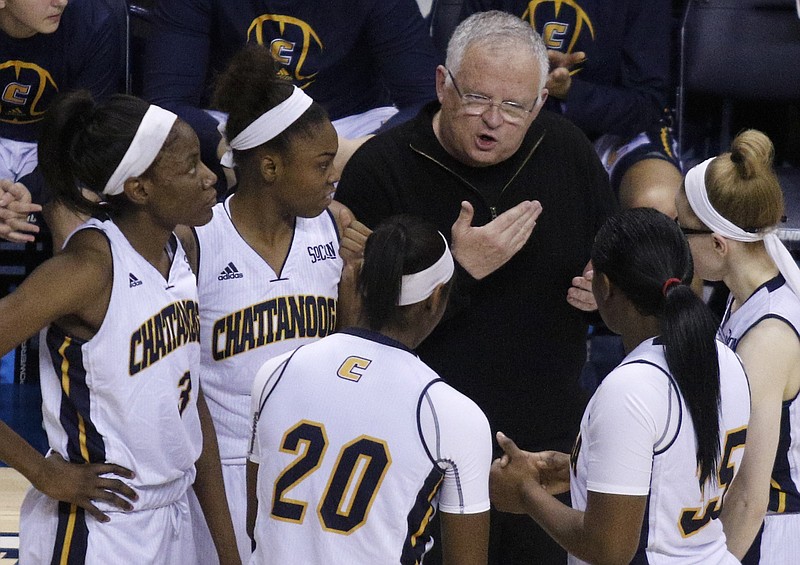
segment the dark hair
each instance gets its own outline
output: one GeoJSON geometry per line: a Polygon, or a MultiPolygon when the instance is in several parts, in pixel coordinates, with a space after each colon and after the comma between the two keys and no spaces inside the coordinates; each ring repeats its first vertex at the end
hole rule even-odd
{"type": "MultiPolygon", "coordinates": [[[[228,113],[226,132],[228,140],[233,139],[255,120],[285,100],[292,94],[293,86],[290,81],[280,78],[276,73],[274,60],[266,47],[256,44],[251,44],[240,50],[230,61],[224,72],[217,78],[214,96],[214,107],[228,113]]],[[[285,154],[294,138],[303,135],[308,136],[313,135],[315,126],[329,119],[326,112],[318,103],[314,102],[296,121],[280,134],[262,145],[285,154]]],[[[250,150],[234,151],[234,158],[239,162],[250,150]]]]}
{"type": "MultiPolygon", "coordinates": [[[[62,94],[48,110],[43,120],[38,148],[39,164],[46,183],[54,198],[77,211],[94,214],[102,210],[98,204],[87,199],[80,192],[84,188],[100,195],[109,179],[127,151],[149,106],[147,102],[132,96],[118,94],[98,105],[88,91],[83,90],[62,94]]],[[[112,208],[120,208],[125,197],[113,196],[106,199],[112,208]]],[[[177,135],[173,129],[165,143],[169,144],[177,135]]]]}
{"type": "Polygon", "coordinates": [[[358,280],[358,285],[367,319],[370,328],[378,331],[390,325],[403,322],[402,311],[405,307],[397,305],[401,290],[402,276],[419,272],[429,267],[440,259],[445,249],[445,244],[439,232],[429,223],[415,217],[403,215],[388,218],[380,223],[368,238],[364,249],[364,260],[358,280]]]}
{"type": "Polygon", "coordinates": [[[720,396],[719,367],[716,340],[717,323],[711,311],[689,286],[693,275],[693,265],[688,243],[675,222],[664,214],[648,207],[624,211],[608,219],[597,235],[592,252],[594,272],[605,274],[614,285],[620,289],[642,315],[659,318],[667,364],[683,396],[694,423],[697,443],[697,461],[700,471],[700,484],[704,484],[718,465],[720,448],[719,431],[719,410],[720,396]]]}

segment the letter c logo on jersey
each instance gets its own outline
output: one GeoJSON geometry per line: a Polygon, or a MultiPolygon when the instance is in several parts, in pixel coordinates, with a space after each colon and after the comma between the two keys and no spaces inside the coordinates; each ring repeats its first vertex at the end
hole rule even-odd
{"type": "Polygon", "coordinates": [[[51,75],[48,71],[35,64],[17,60],[10,60],[0,63],[0,85],[2,85],[2,94],[0,94],[0,121],[8,123],[25,124],[37,122],[41,120],[49,104],[58,92],[58,87],[51,75]]]}
{"type": "Polygon", "coordinates": [[[540,33],[548,49],[553,49],[568,53],[586,49],[585,45],[594,41],[595,35],[592,23],[585,10],[574,0],[532,0],[528,3],[528,7],[521,17],[529,22],[531,26],[540,33]]]}
{"type": "Polygon", "coordinates": [[[371,363],[372,361],[367,359],[355,356],[350,356],[342,363],[337,372],[338,376],[343,379],[358,382],[363,375],[363,371],[365,371],[371,363]]]}
{"type": "Polygon", "coordinates": [[[305,88],[314,82],[317,71],[315,64],[324,48],[322,41],[312,27],[307,23],[301,20],[290,16],[271,14],[264,14],[254,19],[248,28],[247,37],[248,42],[256,42],[261,45],[269,45],[273,56],[282,66],[278,74],[291,79],[299,88],[305,88]]]}

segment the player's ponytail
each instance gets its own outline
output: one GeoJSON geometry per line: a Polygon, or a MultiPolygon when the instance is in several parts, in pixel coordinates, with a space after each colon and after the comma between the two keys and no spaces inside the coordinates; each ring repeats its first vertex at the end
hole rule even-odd
{"type": "MultiPolygon", "coordinates": [[[[39,164],[47,186],[52,192],[52,197],[76,211],[92,214],[100,212],[100,206],[83,195],[82,188],[100,195],[109,179],[127,151],[149,106],[145,101],[128,95],[114,95],[105,103],[97,105],[88,91],[77,91],[61,95],[48,110],[42,123],[42,131],[38,147],[39,164]]],[[[124,196],[106,197],[109,204],[121,206],[124,196]]]]}
{"type": "Polygon", "coordinates": [[[711,311],[689,286],[693,275],[691,254],[687,241],[674,221],[655,209],[639,208],[624,211],[610,218],[597,234],[592,253],[592,260],[596,275],[602,272],[631,301],[641,315],[658,317],[667,363],[686,403],[694,424],[697,443],[697,460],[701,485],[716,471],[719,459],[719,413],[720,391],[718,353],[715,339],[717,324],[711,311]]]}
{"type": "Polygon", "coordinates": [[[392,325],[405,323],[404,312],[407,307],[398,305],[401,294],[403,276],[420,272],[430,267],[440,260],[445,252],[445,243],[438,231],[430,224],[412,216],[394,216],[383,221],[368,238],[364,252],[364,260],[357,285],[362,298],[364,311],[369,328],[378,331],[392,325]]]}

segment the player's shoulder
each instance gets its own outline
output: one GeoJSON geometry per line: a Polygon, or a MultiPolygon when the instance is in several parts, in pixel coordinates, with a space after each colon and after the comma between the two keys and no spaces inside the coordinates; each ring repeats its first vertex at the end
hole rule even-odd
{"type": "Polygon", "coordinates": [[[427,402],[420,405],[427,406],[431,411],[447,414],[450,419],[457,420],[463,423],[469,422],[481,426],[485,423],[488,427],[488,420],[483,411],[474,400],[454,388],[438,377],[432,370],[431,373],[435,378],[424,387],[423,394],[427,402]]]}

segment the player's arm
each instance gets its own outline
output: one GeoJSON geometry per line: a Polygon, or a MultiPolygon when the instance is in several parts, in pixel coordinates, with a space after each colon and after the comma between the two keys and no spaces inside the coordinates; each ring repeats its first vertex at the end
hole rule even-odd
{"type": "MultiPolygon", "coordinates": [[[[11,294],[0,300],[0,352],[6,353],[47,325],[58,320],[61,325],[88,339],[103,321],[110,296],[112,271],[110,251],[105,237],[93,230],[86,230],[75,235],[65,251],[42,264],[11,294]]],[[[134,473],[118,465],[66,463],[57,453],[44,457],[7,426],[0,422],[0,459],[23,474],[36,488],[48,496],[80,506],[100,521],[107,521],[108,517],[94,506],[93,501],[102,500],[126,510],[131,508],[131,504],[119,495],[135,501],[137,496],[129,487],[117,479],[101,476],[111,474],[131,479],[134,473]]]]}
{"type": "MultiPolygon", "coordinates": [[[[747,373],[751,391],[751,413],[748,427],[745,451],[739,472],[726,493],[721,516],[729,550],[740,560],[749,548],[763,520],[769,500],[770,481],[779,438],[781,410],[790,370],[800,366],[800,343],[793,331],[786,323],[775,319],[768,319],[761,322],[742,339],[737,348],[747,373]]],[[[789,396],[796,394],[796,387],[789,396]]]]}
{"type": "Polygon", "coordinates": [[[486,565],[488,557],[489,523],[489,511],[476,514],[455,514],[444,512],[440,513],[442,537],[442,552],[444,565],[486,565]]]}
{"type": "Polygon", "coordinates": [[[448,565],[486,565],[488,557],[489,509],[489,473],[492,452],[491,431],[485,415],[475,403],[441,383],[436,383],[428,389],[428,401],[420,405],[419,418],[424,442],[437,461],[447,463],[443,468],[444,474],[439,495],[439,508],[441,519],[443,564],[448,565]],[[437,407],[434,416],[431,406],[437,407]]]}
{"type": "Polygon", "coordinates": [[[204,396],[201,389],[198,394],[197,407],[199,413],[203,439],[202,453],[196,463],[197,474],[193,487],[201,507],[216,547],[220,565],[241,563],[233,526],[228,505],[222,473],[216,433],[204,396]]]}
{"type": "Polygon", "coordinates": [[[363,253],[367,238],[373,232],[366,226],[357,220],[355,216],[348,207],[338,201],[334,201],[330,204],[329,209],[333,216],[336,223],[337,230],[340,236],[340,254],[345,263],[354,262],[360,262],[363,258],[363,253]]]}
{"type": "Polygon", "coordinates": [[[504,451],[504,465],[499,458],[492,465],[490,485],[492,502],[499,511],[529,515],[560,545],[571,554],[583,560],[593,563],[629,563],[637,550],[647,496],[615,495],[588,491],[586,511],[576,510],[559,501],[542,486],[536,458],[528,457],[529,453],[520,450],[513,441],[498,432],[498,442],[504,451]]]}
{"type": "Polygon", "coordinates": [[[344,264],[338,288],[336,327],[340,329],[352,326],[358,321],[361,310],[361,302],[357,289],[357,275],[361,267],[366,240],[372,231],[363,224],[359,222],[348,208],[339,202],[333,201],[329,207],[336,221],[338,231],[340,235],[339,252],[344,264]]]}

